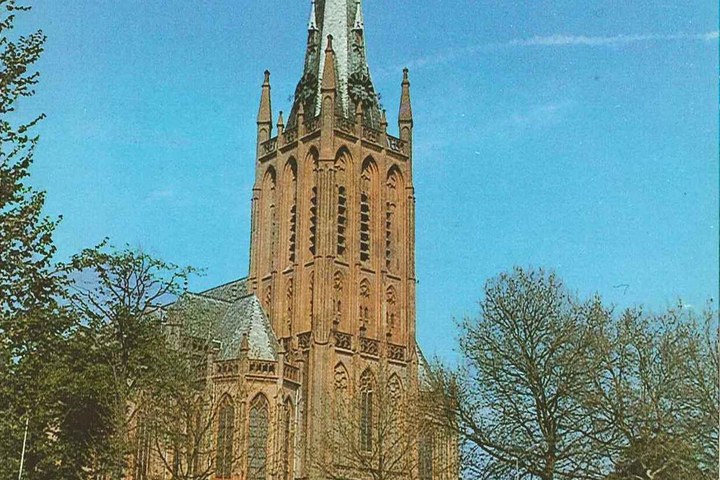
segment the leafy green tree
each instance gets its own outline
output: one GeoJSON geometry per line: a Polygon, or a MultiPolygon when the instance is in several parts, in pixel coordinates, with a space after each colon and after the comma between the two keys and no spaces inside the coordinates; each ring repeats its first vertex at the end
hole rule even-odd
{"type": "Polygon", "coordinates": [[[28,425],[28,444],[24,468],[27,478],[38,478],[56,446],[52,441],[53,418],[57,417],[52,400],[52,376],[47,373],[70,322],[59,301],[64,289],[64,277],[55,271],[52,259],[55,250],[51,236],[58,222],[43,215],[45,193],[31,188],[28,181],[38,139],[34,128],[44,115],[29,115],[18,109],[22,99],[33,95],[40,74],[32,69],[43,51],[45,37],[41,30],[19,36],[14,30],[16,15],[24,13],[30,8],[11,0],[0,0],[0,459],[0,478],[17,477],[26,421],[28,425]]]}
{"type": "MultiPolygon", "coordinates": [[[[132,248],[114,249],[104,242],[96,247],[84,250],[73,258],[66,268],[74,279],[69,297],[74,312],[79,321],[76,339],[83,348],[78,353],[87,355],[85,368],[97,373],[95,383],[80,385],[80,391],[92,394],[89,406],[98,421],[92,428],[99,435],[93,444],[92,457],[93,463],[85,466],[87,471],[110,478],[124,478],[137,436],[138,414],[143,408],[143,394],[159,389],[158,385],[170,383],[169,389],[181,377],[173,374],[175,351],[163,331],[162,306],[186,290],[188,277],[196,270],[189,268],[182,268],[132,248]],[[92,403],[96,398],[100,401],[96,405],[92,403]]],[[[72,423],[62,424],[60,431],[82,431],[83,416],[77,415],[72,423]]]]}

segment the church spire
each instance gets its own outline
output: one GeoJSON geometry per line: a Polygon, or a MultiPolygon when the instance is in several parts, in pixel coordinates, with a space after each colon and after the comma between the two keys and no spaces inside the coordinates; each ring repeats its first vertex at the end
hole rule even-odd
{"type": "Polygon", "coordinates": [[[319,99],[322,87],[322,80],[327,55],[323,46],[323,39],[332,34],[336,74],[338,111],[348,118],[353,118],[356,103],[361,102],[365,113],[364,120],[368,125],[378,128],[380,120],[380,107],[366,60],[363,16],[361,0],[312,0],[308,32],[308,38],[305,65],[303,75],[296,88],[294,103],[288,121],[288,128],[296,125],[298,105],[302,102],[307,119],[319,114],[320,109],[319,99]]]}

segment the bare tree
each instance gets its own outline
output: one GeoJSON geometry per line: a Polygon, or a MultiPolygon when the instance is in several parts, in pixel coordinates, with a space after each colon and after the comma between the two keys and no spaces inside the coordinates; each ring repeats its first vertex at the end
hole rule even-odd
{"type": "Polygon", "coordinates": [[[546,480],[558,478],[597,478],[591,441],[581,433],[587,422],[578,399],[587,391],[594,366],[588,362],[591,332],[586,321],[588,311],[594,308],[594,302],[582,303],[569,293],[554,274],[517,268],[508,274],[503,274],[487,283],[479,319],[466,318],[462,323],[460,346],[465,362],[460,371],[453,375],[452,393],[456,399],[456,426],[465,441],[468,460],[465,466],[469,473],[476,478],[514,478],[518,475],[530,475],[546,480]]]}
{"type": "Polygon", "coordinates": [[[650,314],[639,308],[625,310],[618,316],[597,297],[582,302],[569,292],[554,274],[516,269],[487,282],[479,318],[462,321],[460,344],[465,363],[456,371],[446,371],[438,378],[457,408],[450,422],[462,436],[469,459],[465,467],[474,478],[498,478],[665,480],[680,478],[717,479],[718,412],[718,334],[717,311],[709,307],[700,318],[682,305],[659,314],[650,314]]]}
{"type": "Polygon", "coordinates": [[[400,379],[391,373],[387,367],[380,366],[377,370],[366,370],[360,378],[360,384],[354,393],[349,392],[345,384],[335,391],[335,397],[324,405],[331,422],[319,450],[313,454],[311,464],[326,478],[337,480],[365,478],[375,480],[393,480],[413,478],[427,479],[457,478],[457,443],[453,434],[443,424],[445,417],[435,410],[444,407],[446,402],[436,401],[433,391],[424,392],[414,387],[403,389],[400,379]]]}
{"type": "Polygon", "coordinates": [[[595,334],[595,356],[600,367],[593,379],[593,390],[587,397],[587,415],[592,418],[593,430],[586,432],[596,443],[596,449],[603,452],[615,466],[613,478],[649,480],[683,478],[717,478],[718,406],[718,363],[716,314],[709,308],[700,319],[680,305],[658,315],[649,314],[638,308],[626,310],[616,322],[610,319],[597,324],[604,326],[595,334]]]}

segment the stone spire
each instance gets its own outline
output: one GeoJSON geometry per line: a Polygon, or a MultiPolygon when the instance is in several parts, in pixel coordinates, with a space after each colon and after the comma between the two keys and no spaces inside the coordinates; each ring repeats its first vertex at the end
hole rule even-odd
{"type": "Polygon", "coordinates": [[[337,95],[337,112],[351,119],[355,112],[355,105],[359,102],[363,103],[364,123],[377,128],[380,120],[380,109],[376,93],[370,77],[365,51],[364,27],[361,0],[312,0],[308,29],[308,40],[303,75],[297,86],[292,110],[288,119],[288,128],[295,126],[299,103],[303,103],[306,119],[318,115],[320,110],[319,99],[327,54],[324,48],[324,39],[332,35],[335,60],[337,95]]]}
{"type": "Polygon", "coordinates": [[[270,72],[266,70],[264,73],[264,81],[261,88],[261,96],[257,119],[257,137],[258,151],[262,142],[270,139],[272,132],[272,120],[271,97],[270,76],[270,72]]]}

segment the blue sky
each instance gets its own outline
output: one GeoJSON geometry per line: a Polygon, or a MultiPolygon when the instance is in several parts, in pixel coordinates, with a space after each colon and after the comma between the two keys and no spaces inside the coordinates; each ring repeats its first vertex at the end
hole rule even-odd
{"type": "MultiPolygon", "coordinates": [[[[393,126],[397,114],[402,66],[410,66],[415,124],[415,179],[417,207],[418,336],[427,353],[452,358],[454,318],[476,314],[485,280],[515,265],[554,268],[581,296],[597,292],[620,307],[642,303],[659,310],[681,298],[696,309],[718,293],[718,2],[533,0],[506,2],[490,0],[364,0],[369,63],[393,126]]],[[[206,274],[191,286],[200,290],[247,274],[250,199],[253,176],[255,121],[263,69],[272,71],[273,111],[287,110],[302,67],[310,0],[122,0],[37,0],[32,14],[22,15],[21,29],[42,27],[49,36],[37,96],[21,105],[25,112],[45,112],[48,116],[39,129],[41,136],[32,183],[48,191],[47,212],[65,217],[55,236],[61,259],[108,236],[117,244],[130,243],[173,262],[206,268],[206,274]]]]}

